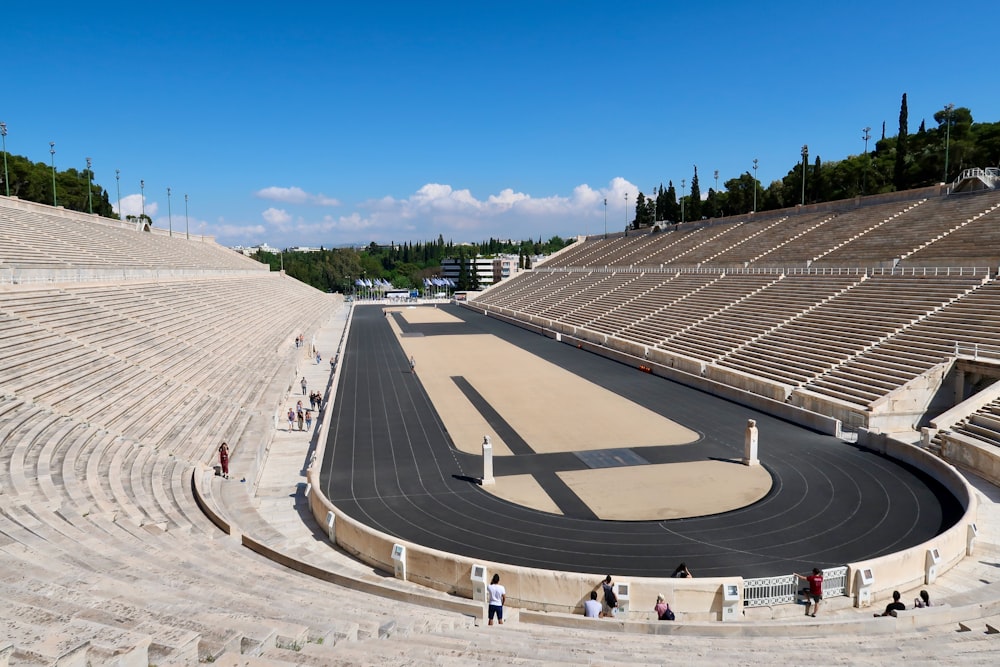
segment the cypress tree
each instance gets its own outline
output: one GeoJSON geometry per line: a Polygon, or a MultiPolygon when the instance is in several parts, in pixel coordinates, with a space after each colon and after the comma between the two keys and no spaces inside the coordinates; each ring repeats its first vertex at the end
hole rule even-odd
{"type": "Polygon", "coordinates": [[[690,194],[687,204],[688,209],[686,217],[688,220],[697,221],[702,217],[702,205],[697,168],[694,164],[694,173],[692,178],[690,194]]]}
{"type": "Polygon", "coordinates": [[[907,96],[905,92],[902,97],[899,119],[899,131],[897,139],[895,162],[893,178],[894,186],[897,191],[904,190],[906,186],[905,172],[907,153],[908,120],[907,101],[907,96]]]}

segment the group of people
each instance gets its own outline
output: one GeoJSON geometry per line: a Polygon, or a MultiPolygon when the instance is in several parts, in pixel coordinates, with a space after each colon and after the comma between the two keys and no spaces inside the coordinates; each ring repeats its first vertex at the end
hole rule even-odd
{"type": "MultiPolygon", "coordinates": [[[[898,591],[894,591],[892,595],[892,602],[888,603],[883,613],[875,613],[873,617],[881,617],[896,616],[896,612],[906,610],[905,604],[901,602],[901,595],[898,591]]],[[[926,590],[921,590],[918,597],[914,601],[914,608],[927,608],[932,606],[929,594],[926,590]]]]}
{"type": "Polygon", "coordinates": [[[296,423],[298,427],[297,430],[302,431],[307,431],[311,429],[312,423],[312,410],[303,407],[301,399],[297,404],[295,408],[289,408],[287,415],[288,425],[288,431],[295,430],[296,423]]]}
{"type": "MultiPolygon", "coordinates": [[[[807,604],[806,611],[808,616],[815,617],[823,597],[823,575],[821,570],[814,568],[811,575],[806,576],[796,573],[795,576],[808,582],[809,586],[805,591],[807,604]]],[[[901,594],[895,590],[892,594],[892,602],[888,603],[883,613],[875,613],[874,617],[896,616],[896,612],[906,610],[905,604],[901,602],[901,594]]],[[[914,608],[926,608],[932,606],[929,594],[926,590],[921,590],[918,597],[914,601],[914,608]]]]}
{"type": "Polygon", "coordinates": [[[318,391],[314,391],[309,394],[309,398],[310,406],[313,411],[319,411],[322,406],[322,394],[318,391]]]}
{"type": "MultiPolygon", "coordinates": [[[[618,600],[612,576],[608,574],[604,580],[590,593],[590,598],[584,602],[584,616],[588,618],[611,618],[617,614],[618,600]],[[598,600],[598,588],[603,596],[603,602],[598,600]]],[[[505,589],[500,583],[499,574],[494,574],[487,591],[489,609],[488,614],[488,624],[493,626],[495,617],[499,624],[503,624],[503,606],[506,600],[505,589]]],[[[823,573],[818,568],[814,568],[811,575],[794,574],[799,578],[808,582],[809,586],[807,596],[807,615],[815,617],[822,599],[823,573]]],[[[653,610],[659,621],[675,621],[675,614],[663,595],[659,593],[653,610]]],[[[887,605],[883,614],[874,613],[875,617],[895,616],[897,611],[905,610],[905,604],[900,601],[901,595],[897,590],[892,593],[893,601],[887,605]]],[[[926,590],[921,590],[918,597],[914,600],[914,608],[926,608],[932,606],[929,594],[926,590]]],[[[675,570],[671,577],[678,578],[688,578],[692,576],[683,561],[675,570]]]]}
{"type": "MultiPolygon", "coordinates": [[[[598,600],[598,589],[591,591],[590,598],[584,602],[584,616],[588,618],[611,618],[616,615],[619,607],[614,583],[610,574],[598,586],[603,597],[603,602],[598,600]]],[[[663,595],[659,593],[653,610],[659,621],[675,621],[675,614],[663,595]]],[[[675,570],[671,576],[675,578],[688,578],[692,576],[683,561],[675,570]]]]}

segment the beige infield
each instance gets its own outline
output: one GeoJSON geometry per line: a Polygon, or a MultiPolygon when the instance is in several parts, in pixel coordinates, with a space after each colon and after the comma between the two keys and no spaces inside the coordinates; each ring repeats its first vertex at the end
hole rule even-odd
{"type": "MultiPolygon", "coordinates": [[[[698,441],[700,434],[489,334],[422,336],[403,336],[393,318],[387,318],[408,358],[415,359],[417,374],[458,450],[479,454],[484,435],[490,435],[496,457],[513,455],[505,442],[501,441],[451,378],[464,377],[536,452],[543,453],[686,444],[698,441]]],[[[771,476],[760,466],[748,467],[731,461],[706,461],[604,468],[559,472],[559,477],[600,519],[615,520],[669,519],[713,514],[743,507],[764,497],[771,487],[771,476]]],[[[559,513],[558,508],[531,475],[498,476],[494,485],[482,487],[500,498],[544,512],[559,513]]],[[[462,321],[442,310],[431,306],[389,307],[411,324],[458,323],[462,321]]]]}

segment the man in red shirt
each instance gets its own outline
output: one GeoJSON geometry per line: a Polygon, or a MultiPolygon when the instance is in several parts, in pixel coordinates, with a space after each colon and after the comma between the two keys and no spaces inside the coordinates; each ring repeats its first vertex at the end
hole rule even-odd
{"type": "Polygon", "coordinates": [[[809,591],[807,597],[807,615],[815,617],[821,603],[823,594],[823,576],[821,571],[817,568],[813,568],[812,575],[806,576],[796,573],[795,576],[809,582],[809,591]],[[810,601],[812,606],[812,613],[809,615],[810,601]]]}

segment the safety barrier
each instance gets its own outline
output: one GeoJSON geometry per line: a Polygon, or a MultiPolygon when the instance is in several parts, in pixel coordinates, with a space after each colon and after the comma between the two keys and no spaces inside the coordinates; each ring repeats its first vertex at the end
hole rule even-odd
{"type": "MultiPolygon", "coordinates": [[[[794,574],[776,576],[744,579],[744,607],[751,607],[773,606],[783,604],[791,604],[797,601],[798,591],[801,587],[801,580],[794,574]]],[[[823,594],[824,598],[847,595],[847,580],[848,566],[823,569],[823,594]]]]}

